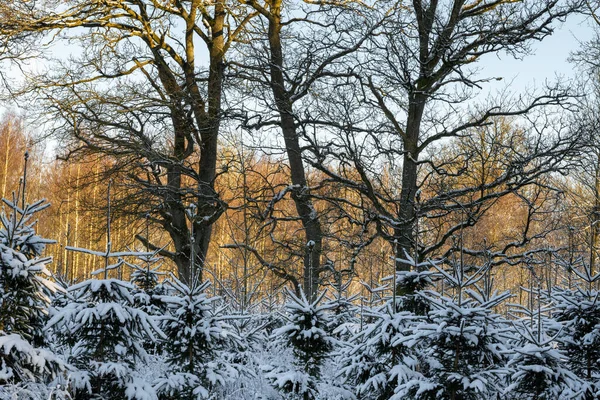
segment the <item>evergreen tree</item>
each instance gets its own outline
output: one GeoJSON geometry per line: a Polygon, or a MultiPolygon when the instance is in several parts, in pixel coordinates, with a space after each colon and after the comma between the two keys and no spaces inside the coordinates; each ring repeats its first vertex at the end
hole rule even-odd
{"type": "Polygon", "coordinates": [[[574,274],[577,282],[575,289],[561,288],[553,288],[551,298],[554,304],[553,316],[561,325],[557,337],[559,347],[567,357],[567,365],[570,371],[574,373],[587,384],[588,398],[597,398],[600,394],[600,293],[596,288],[595,284],[600,278],[600,274],[593,274],[588,263],[578,260],[577,265],[569,265],[568,271],[574,274]]]}
{"type": "Polygon", "coordinates": [[[229,349],[239,343],[239,339],[224,322],[229,318],[220,316],[220,310],[214,308],[218,297],[209,298],[205,292],[211,282],[194,282],[189,286],[174,277],[169,283],[173,290],[173,296],[158,296],[166,305],[169,313],[163,320],[161,325],[166,335],[166,339],[163,343],[167,361],[173,373],[159,380],[155,387],[161,399],[218,399],[224,385],[239,375],[229,349]]]}
{"type": "Polygon", "coordinates": [[[0,229],[0,329],[7,333],[15,333],[21,335],[24,339],[40,346],[43,341],[43,329],[50,300],[48,295],[56,290],[56,286],[45,278],[51,276],[46,266],[52,261],[52,257],[41,257],[46,244],[55,242],[36,235],[34,228],[36,221],[31,221],[37,213],[47,208],[50,204],[41,199],[23,208],[18,207],[15,200],[11,201],[3,199],[5,204],[11,211],[7,216],[4,206],[0,215],[0,221],[2,225],[0,229]]]}
{"type": "MultiPolygon", "coordinates": [[[[159,283],[159,278],[162,273],[158,271],[161,265],[149,267],[146,267],[135,264],[127,263],[133,270],[130,277],[130,281],[140,289],[149,294],[159,283]]],[[[143,256],[139,258],[143,262],[147,262],[153,264],[160,260],[160,258],[143,256]]]]}
{"type": "Polygon", "coordinates": [[[322,378],[321,367],[325,359],[334,348],[335,341],[329,330],[331,321],[329,313],[335,305],[330,303],[320,304],[325,296],[325,292],[321,293],[313,302],[309,302],[303,292],[298,296],[288,289],[288,301],[285,308],[286,313],[284,316],[287,322],[273,332],[272,339],[278,347],[291,349],[293,356],[293,365],[287,365],[265,366],[266,377],[274,388],[285,394],[286,398],[296,398],[306,400],[318,398],[318,385],[322,378]]]}
{"type": "Polygon", "coordinates": [[[375,399],[382,400],[392,398],[398,390],[398,386],[415,378],[416,352],[405,344],[409,337],[415,324],[422,320],[429,309],[429,304],[423,296],[423,290],[431,286],[434,273],[429,270],[432,262],[419,263],[406,253],[406,258],[395,261],[409,266],[409,270],[396,272],[392,277],[386,277],[384,281],[392,281],[392,295],[383,306],[365,311],[361,317],[370,321],[351,339],[349,347],[341,353],[342,375],[346,383],[355,389],[356,395],[361,399],[375,399]]]}
{"type": "Polygon", "coordinates": [[[21,208],[17,206],[16,195],[13,202],[3,199],[4,204],[12,211],[7,214],[3,206],[0,216],[0,385],[10,382],[43,381],[55,377],[63,368],[63,364],[49,351],[36,347],[44,343],[44,332],[43,327],[47,316],[50,299],[49,294],[56,290],[56,286],[46,279],[50,274],[45,266],[52,261],[51,257],[41,257],[45,246],[54,242],[36,235],[34,215],[50,205],[43,199],[21,208]]]}
{"type": "Polygon", "coordinates": [[[509,292],[499,294],[491,292],[490,288],[484,288],[476,286],[490,276],[490,265],[487,263],[480,267],[471,267],[468,274],[462,262],[450,264],[450,269],[446,270],[436,263],[430,264],[442,278],[452,297],[429,290],[422,293],[423,299],[428,301],[430,310],[427,319],[413,326],[412,333],[404,341],[405,346],[415,349],[417,362],[415,369],[419,373],[397,386],[394,398],[445,399],[470,399],[493,398],[506,373],[507,351],[505,344],[508,324],[503,318],[493,312],[494,308],[511,296],[509,292]]]}
{"type": "Polygon", "coordinates": [[[392,398],[398,385],[414,374],[412,367],[415,363],[414,352],[404,344],[411,331],[411,327],[419,317],[408,311],[397,311],[398,305],[394,306],[392,299],[383,306],[374,310],[368,310],[363,314],[374,322],[368,324],[351,339],[350,347],[341,352],[341,373],[346,383],[355,390],[357,397],[361,399],[369,399],[386,400],[392,398]]]}
{"type": "Polygon", "coordinates": [[[346,296],[347,291],[352,283],[352,279],[342,284],[341,278],[335,286],[336,290],[333,298],[327,297],[327,308],[331,309],[330,323],[328,329],[336,339],[345,341],[351,338],[356,332],[356,328],[361,323],[358,315],[359,311],[355,304],[361,295],[357,294],[350,296],[346,296]]]}
{"type": "Polygon", "coordinates": [[[136,262],[125,262],[132,270],[130,277],[130,282],[134,285],[136,289],[134,293],[135,303],[137,307],[143,310],[150,315],[157,316],[163,316],[166,312],[166,305],[161,301],[159,297],[166,294],[166,286],[160,282],[160,277],[166,273],[159,271],[162,266],[162,258],[158,256],[159,250],[152,252],[140,252],[136,257],[136,262]]]}
{"type": "Polygon", "coordinates": [[[527,306],[519,305],[512,305],[511,315],[522,315],[520,320],[514,323],[513,333],[516,338],[513,342],[511,348],[514,354],[507,366],[510,373],[505,393],[512,399],[530,398],[537,400],[563,399],[584,399],[589,397],[591,388],[588,384],[577,377],[567,366],[565,353],[558,346],[558,339],[564,326],[552,318],[554,306],[548,293],[540,288],[539,282],[534,290],[534,277],[532,273],[532,280],[530,288],[521,288],[529,294],[530,301],[527,306]]]}
{"type": "Polygon", "coordinates": [[[416,369],[419,373],[397,387],[395,399],[409,398],[430,399],[471,399],[494,398],[506,374],[507,350],[505,343],[507,333],[506,322],[492,312],[492,308],[509,297],[510,293],[504,293],[484,303],[473,300],[466,300],[459,304],[453,299],[432,292],[429,297],[432,308],[428,315],[428,320],[415,325],[411,334],[404,342],[405,346],[415,349],[418,363],[416,369]]]}
{"type": "Polygon", "coordinates": [[[70,287],[69,291],[75,300],[57,313],[49,322],[48,326],[57,330],[57,336],[71,347],[67,360],[81,371],[71,376],[76,399],[142,399],[156,397],[151,386],[134,373],[135,363],[145,359],[146,353],[142,345],[147,338],[155,339],[155,334],[162,335],[161,331],[153,319],[143,311],[135,308],[132,293],[134,289],[129,283],[113,279],[90,279],[70,287]]]}
{"type": "Polygon", "coordinates": [[[407,270],[394,272],[395,286],[394,301],[396,305],[396,310],[401,311],[408,311],[416,315],[426,315],[429,310],[429,302],[422,296],[422,291],[430,287],[433,283],[432,279],[435,275],[429,270],[437,265],[435,261],[429,260],[425,262],[420,262],[405,252],[405,259],[395,258],[396,264],[407,265],[407,270]]]}
{"type": "Polygon", "coordinates": [[[523,339],[520,344],[513,348],[514,355],[507,365],[511,373],[509,377],[509,384],[505,391],[509,398],[516,400],[526,398],[538,400],[565,399],[583,399],[589,396],[590,388],[565,366],[564,362],[565,356],[555,345],[556,337],[548,337],[541,326],[532,329],[524,323],[517,330],[523,339]]]}
{"type": "Polygon", "coordinates": [[[147,355],[143,347],[144,342],[148,340],[156,341],[155,335],[164,336],[154,319],[145,312],[137,308],[133,296],[135,289],[130,283],[117,279],[109,279],[109,272],[116,269],[121,276],[121,268],[125,263],[123,256],[140,256],[146,253],[128,251],[124,252],[113,252],[111,240],[111,222],[110,193],[111,183],[109,182],[107,194],[107,238],[105,251],[97,251],[81,248],[65,247],[70,250],[104,258],[104,268],[91,272],[93,276],[103,275],[103,279],[90,279],[68,287],[72,300],[57,312],[48,323],[48,327],[54,329],[56,336],[69,348],[68,361],[79,370],[70,375],[70,381],[76,399],[134,399],[143,400],[156,398],[156,394],[152,386],[135,372],[136,362],[145,360],[147,355]],[[116,263],[110,264],[111,258],[117,258],[116,263]]]}

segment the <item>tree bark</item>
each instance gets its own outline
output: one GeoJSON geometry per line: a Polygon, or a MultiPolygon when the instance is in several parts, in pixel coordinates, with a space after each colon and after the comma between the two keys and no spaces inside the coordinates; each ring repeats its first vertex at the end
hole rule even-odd
{"type": "Polygon", "coordinates": [[[188,25],[186,29],[186,56],[187,62],[184,69],[186,86],[184,92],[157,50],[154,57],[162,61],[157,63],[159,68],[159,76],[171,99],[171,116],[175,137],[174,142],[173,159],[168,168],[168,192],[165,203],[169,213],[163,213],[163,227],[170,233],[176,251],[173,260],[177,266],[180,279],[190,283],[192,278],[202,281],[204,267],[212,234],[212,225],[224,211],[214,187],[216,171],[218,140],[221,118],[221,101],[223,82],[225,43],[223,32],[226,13],[224,3],[220,1],[215,4],[214,18],[210,22],[212,35],[210,43],[208,89],[206,101],[203,101],[196,79],[194,45],[193,39],[195,20],[193,16],[188,17],[188,25]],[[196,139],[199,149],[199,156],[197,176],[196,215],[191,222],[193,229],[189,227],[182,191],[182,162],[190,156],[190,141],[194,135],[190,122],[180,105],[186,101],[191,102],[194,119],[198,127],[199,135],[196,139]],[[193,264],[191,258],[193,253],[195,259],[193,264]]]}
{"type": "MultiPolygon", "coordinates": [[[[411,93],[409,97],[409,104],[405,135],[403,142],[404,146],[404,150],[402,176],[402,186],[400,195],[399,212],[399,217],[400,226],[394,230],[396,245],[396,255],[397,259],[405,259],[407,254],[411,255],[415,253],[416,239],[415,241],[416,209],[415,198],[418,188],[418,161],[419,157],[418,146],[421,123],[427,97],[421,93],[416,94],[411,93]]],[[[396,271],[408,270],[411,266],[396,261],[396,271]]]]}
{"type": "Polygon", "coordinates": [[[213,35],[210,50],[210,62],[208,84],[208,109],[204,116],[204,122],[199,121],[201,141],[200,146],[200,155],[198,177],[198,215],[205,217],[195,222],[194,232],[195,238],[194,242],[198,247],[194,253],[196,257],[195,263],[200,281],[202,280],[202,273],[208,252],[212,231],[212,225],[223,211],[218,202],[218,196],[214,189],[214,183],[216,176],[216,170],[218,143],[218,137],[221,119],[221,102],[223,82],[225,44],[223,34],[226,11],[223,1],[219,1],[215,6],[215,16],[211,28],[213,35]]]}
{"type": "Polygon", "coordinates": [[[281,12],[282,0],[276,0],[271,3],[269,19],[270,71],[270,84],[280,118],[280,125],[283,136],[290,168],[291,180],[293,187],[291,196],[294,202],[296,210],[303,226],[306,240],[303,270],[303,289],[308,299],[314,299],[318,291],[323,236],[320,223],[309,192],[299,140],[294,119],[293,104],[288,93],[285,88],[285,82],[283,74],[283,58],[281,38],[281,12]]]}

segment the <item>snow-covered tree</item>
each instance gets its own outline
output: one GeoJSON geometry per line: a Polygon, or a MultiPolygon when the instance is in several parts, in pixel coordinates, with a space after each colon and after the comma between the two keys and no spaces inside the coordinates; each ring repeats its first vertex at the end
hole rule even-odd
{"type": "Polygon", "coordinates": [[[160,271],[162,264],[162,258],[158,254],[159,250],[152,252],[141,252],[135,256],[136,262],[125,262],[132,270],[130,277],[130,282],[135,285],[136,289],[134,295],[136,305],[150,315],[160,316],[166,312],[166,305],[160,301],[159,296],[166,295],[166,286],[160,282],[160,277],[166,273],[160,271]]]}
{"type": "Polygon", "coordinates": [[[507,351],[505,344],[508,324],[503,318],[493,312],[494,308],[511,296],[509,292],[482,296],[481,290],[477,290],[477,284],[485,278],[490,268],[489,263],[474,269],[469,274],[465,272],[462,263],[450,263],[450,269],[446,270],[436,263],[430,264],[450,288],[451,297],[429,290],[424,292],[423,296],[430,304],[427,319],[415,325],[412,332],[403,342],[405,346],[416,349],[417,364],[415,369],[418,373],[398,386],[394,398],[445,399],[470,399],[493,398],[506,373],[507,351]]]}
{"type": "Polygon", "coordinates": [[[410,334],[412,326],[419,317],[408,311],[398,311],[391,300],[383,306],[375,310],[369,310],[364,313],[372,321],[353,337],[348,348],[341,352],[340,362],[341,366],[341,373],[347,385],[355,389],[356,396],[361,399],[375,399],[382,400],[392,398],[398,385],[409,377],[413,375],[412,367],[415,362],[412,351],[405,344],[406,336],[410,334]]]}
{"type": "Polygon", "coordinates": [[[541,326],[536,326],[532,329],[524,321],[516,330],[522,337],[521,344],[513,347],[514,355],[507,365],[511,372],[505,392],[508,398],[516,400],[526,398],[540,400],[563,399],[583,399],[590,398],[591,389],[587,383],[581,380],[567,368],[564,362],[565,356],[555,345],[557,337],[548,337],[541,326]]]}
{"type": "Polygon", "coordinates": [[[133,370],[136,362],[145,359],[146,353],[142,345],[147,338],[155,338],[163,335],[155,321],[144,312],[134,307],[133,286],[129,283],[113,279],[90,279],[70,287],[69,291],[75,300],[66,306],[49,321],[48,327],[56,329],[58,338],[71,346],[67,361],[80,370],[70,376],[76,399],[100,398],[105,399],[142,399],[156,397],[151,385],[136,375],[133,370]]]}
{"type": "Polygon", "coordinates": [[[509,293],[500,294],[489,302],[483,303],[473,300],[457,304],[454,299],[431,293],[429,298],[433,308],[428,315],[428,320],[414,326],[412,334],[404,342],[405,347],[416,348],[419,374],[398,386],[395,398],[444,399],[472,399],[493,398],[506,373],[507,351],[505,344],[506,324],[500,317],[492,312],[492,308],[509,297],[509,293]]]}
{"type": "Polygon", "coordinates": [[[282,349],[290,349],[293,355],[292,365],[284,365],[264,366],[265,375],[273,387],[285,394],[286,398],[296,398],[306,400],[318,398],[318,385],[322,377],[321,368],[325,359],[333,349],[336,342],[329,331],[331,318],[329,312],[336,306],[331,303],[320,304],[326,293],[322,292],[313,302],[309,302],[303,292],[298,296],[288,289],[288,301],[285,307],[286,314],[284,316],[286,323],[281,327],[275,330],[272,335],[273,342],[282,349]]]}
{"type": "Polygon", "coordinates": [[[239,375],[228,349],[240,339],[224,324],[228,317],[220,317],[220,310],[216,309],[214,302],[219,299],[215,297],[210,298],[205,292],[210,285],[208,281],[202,283],[194,282],[189,286],[173,277],[169,282],[174,294],[167,296],[159,296],[166,305],[169,313],[163,320],[161,325],[166,337],[163,346],[171,373],[158,381],[155,387],[161,399],[218,399],[223,386],[239,375]]]}
{"type": "Polygon", "coordinates": [[[43,342],[43,328],[50,300],[48,294],[56,290],[56,286],[45,278],[51,275],[46,267],[53,259],[49,257],[41,257],[46,244],[55,242],[44,238],[35,233],[35,214],[51,205],[44,200],[40,200],[21,208],[16,204],[16,200],[10,201],[3,199],[4,203],[11,211],[7,214],[4,206],[0,215],[0,289],[0,329],[6,333],[19,334],[26,340],[39,345],[43,342]]]}
{"type": "Polygon", "coordinates": [[[335,291],[332,297],[327,296],[327,308],[331,308],[330,325],[328,329],[338,340],[345,340],[351,338],[360,324],[360,319],[358,314],[359,310],[355,303],[359,299],[360,295],[358,294],[347,296],[348,290],[352,283],[352,279],[342,283],[340,275],[338,282],[334,285],[335,291]]]}
{"type": "Polygon", "coordinates": [[[45,382],[57,376],[64,368],[63,362],[56,357],[52,352],[42,348],[35,347],[25,340],[18,334],[10,334],[0,331],[0,386],[9,383],[32,382],[45,382]]]}
{"type": "Polygon", "coordinates": [[[422,291],[432,286],[433,274],[429,270],[437,264],[433,261],[429,260],[425,262],[420,262],[409,255],[405,254],[405,259],[395,259],[397,264],[405,265],[409,268],[404,271],[399,271],[395,273],[395,286],[394,300],[396,310],[401,311],[408,311],[417,315],[426,315],[429,310],[429,303],[423,298],[422,291]]]}
{"type": "Polygon", "coordinates": [[[89,279],[73,285],[68,288],[70,300],[63,308],[58,309],[48,323],[48,327],[53,329],[57,338],[67,347],[67,360],[79,370],[71,373],[69,378],[72,390],[76,399],[123,399],[136,400],[156,399],[156,394],[152,386],[135,372],[135,363],[146,359],[147,354],[142,345],[148,341],[156,341],[156,336],[164,336],[153,317],[137,307],[134,299],[135,287],[131,284],[118,279],[109,279],[109,271],[120,270],[125,263],[124,256],[142,256],[148,253],[130,252],[113,252],[110,234],[110,183],[109,185],[107,223],[107,243],[105,252],[81,248],[65,247],[70,250],[104,258],[104,268],[93,272],[92,276],[102,276],[103,279],[89,279]],[[116,262],[111,264],[111,258],[117,258],[116,262]]]}
{"type": "Polygon", "coordinates": [[[36,347],[43,344],[45,335],[43,329],[47,314],[50,300],[48,296],[57,287],[45,278],[51,275],[45,266],[52,261],[51,257],[41,257],[46,244],[54,242],[36,235],[34,215],[50,206],[44,199],[21,207],[17,206],[16,195],[12,202],[3,198],[4,206],[0,214],[0,385],[11,382],[43,381],[55,377],[63,368],[63,364],[50,351],[36,347]],[[6,207],[11,211],[6,213],[6,207]]]}
{"type": "MultiPolygon", "coordinates": [[[[155,266],[150,266],[146,267],[135,264],[126,263],[134,269],[131,274],[130,281],[143,291],[148,292],[152,291],[159,283],[159,277],[164,274],[158,271],[161,265],[155,266]]],[[[141,256],[141,262],[156,263],[161,258],[141,256]],[[147,257],[150,260],[146,260],[147,257]]]]}
{"type": "Polygon", "coordinates": [[[110,182],[109,181],[107,200],[107,238],[105,251],[96,251],[83,248],[65,247],[70,250],[104,258],[104,268],[93,272],[92,276],[102,276],[103,279],[89,279],[68,288],[72,301],[56,312],[48,323],[48,328],[52,328],[60,341],[67,345],[69,362],[79,370],[70,374],[70,383],[76,399],[123,399],[136,400],[156,399],[156,394],[151,384],[141,377],[135,371],[136,362],[145,360],[147,355],[143,347],[144,342],[148,340],[156,341],[156,337],[165,337],[154,318],[136,306],[133,295],[135,291],[133,284],[117,279],[109,279],[110,270],[117,270],[121,276],[121,268],[125,264],[124,257],[145,255],[149,253],[131,252],[113,252],[111,238],[110,182]],[[113,258],[118,259],[111,264],[113,258]]]}
{"type": "Polygon", "coordinates": [[[593,274],[590,265],[578,259],[577,265],[570,265],[568,270],[574,275],[576,281],[573,289],[563,288],[554,288],[550,294],[554,307],[552,315],[561,325],[557,337],[559,347],[567,357],[567,365],[570,371],[574,373],[581,379],[587,382],[589,392],[597,397],[600,393],[600,294],[595,285],[600,278],[600,274],[593,274]]]}
{"type": "Polygon", "coordinates": [[[395,260],[409,266],[409,270],[397,272],[391,277],[385,277],[385,281],[392,281],[392,294],[383,306],[363,312],[362,318],[370,321],[350,340],[350,346],[341,352],[341,374],[348,385],[354,388],[357,396],[361,399],[388,399],[394,396],[399,385],[413,378],[416,360],[414,351],[404,344],[410,335],[413,327],[429,309],[429,305],[421,292],[432,285],[433,272],[429,271],[432,262],[419,263],[406,253],[406,258],[395,260]]]}
{"type": "Polygon", "coordinates": [[[591,393],[591,386],[586,382],[578,378],[576,374],[569,370],[565,352],[559,348],[559,338],[562,334],[563,326],[553,318],[555,307],[547,290],[542,290],[539,280],[532,271],[532,276],[529,288],[520,288],[528,294],[529,300],[526,305],[512,304],[509,313],[514,317],[521,317],[513,323],[513,339],[510,344],[513,355],[507,366],[509,373],[505,394],[511,399],[533,398],[537,400],[564,399],[587,399],[591,393]]]}

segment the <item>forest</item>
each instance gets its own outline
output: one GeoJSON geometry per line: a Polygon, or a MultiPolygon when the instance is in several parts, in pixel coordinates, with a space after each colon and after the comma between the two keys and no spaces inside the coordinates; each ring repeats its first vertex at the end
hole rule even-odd
{"type": "Polygon", "coordinates": [[[600,399],[600,2],[591,0],[0,0],[0,400],[217,400],[339,400],[600,399]],[[573,40],[568,56],[574,74],[520,88],[485,67],[509,59],[536,59],[536,46],[574,19],[589,30],[591,40],[573,40]]]}

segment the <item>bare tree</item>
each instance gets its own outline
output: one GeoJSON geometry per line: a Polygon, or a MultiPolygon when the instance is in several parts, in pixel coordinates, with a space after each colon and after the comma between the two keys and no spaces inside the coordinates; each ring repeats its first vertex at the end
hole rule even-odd
{"type": "Polygon", "coordinates": [[[358,2],[339,3],[335,2],[313,3],[309,1],[286,4],[280,0],[262,2],[254,0],[248,0],[247,4],[256,10],[262,18],[254,21],[252,32],[255,39],[245,47],[241,58],[233,63],[239,70],[237,76],[254,85],[255,89],[252,94],[260,106],[244,110],[246,128],[263,129],[275,126],[280,130],[288,163],[291,184],[277,196],[276,203],[289,193],[294,202],[298,219],[302,225],[305,240],[300,249],[295,250],[303,259],[303,289],[310,300],[315,298],[321,279],[321,274],[331,268],[323,259],[325,234],[322,217],[315,207],[315,184],[311,185],[307,168],[304,162],[302,132],[305,128],[303,112],[307,95],[318,87],[319,81],[334,76],[348,74],[342,70],[347,67],[346,57],[359,49],[375,28],[376,24],[368,31],[356,29],[354,16],[360,15],[365,6],[358,2]]]}
{"type": "MultiPolygon", "coordinates": [[[[518,57],[527,54],[531,42],[541,40],[552,33],[553,26],[572,12],[576,6],[552,0],[535,0],[517,3],[501,1],[469,2],[463,0],[429,1],[413,0],[410,5],[396,3],[393,7],[396,11],[357,54],[355,64],[362,66],[352,78],[340,83],[326,94],[319,93],[311,110],[313,122],[331,134],[327,139],[311,134],[312,165],[361,194],[370,204],[370,211],[380,233],[394,247],[398,260],[416,252],[421,257],[429,256],[448,245],[451,238],[463,228],[474,225],[490,203],[495,199],[529,185],[535,185],[540,177],[563,168],[578,150],[578,143],[569,136],[559,116],[569,95],[559,87],[549,87],[543,94],[518,96],[503,91],[497,98],[475,106],[473,99],[481,87],[493,78],[478,75],[476,61],[489,54],[507,53],[518,57]],[[494,124],[494,120],[503,117],[519,117],[519,129],[526,130],[523,143],[517,143],[517,137],[496,145],[510,150],[511,158],[503,162],[501,172],[492,180],[430,192],[425,191],[431,182],[448,178],[447,161],[435,156],[445,144],[466,140],[478,130],[494,124]],[[432,243],[419,243],[419,218],[437,218],[450,213],[463,214],[458,223],[450,227],[432,243]],[[392,176],[393,185],[382,182],[382,169],[392,176]],[[555,107],[559,112],[554,114],[547,107],[555,107]]],[[[469,157],[460,157],[462,166],[452,173],[463,176],[470,167],[469,157]]],[[[395,268],[402,270],[407,266],[398,262],[395,268]]]]}
{"type": "MultiPolygon", "coordinates": [[[[244,26],[254,16],[242,5],[224,0],[207,3],[195,0],[168,2],[152,0],[82,1],[58,2],[47,0],[32,3],[31,7],[3,2],[0,9],[5,18],[0,24],[0,37],[10,45],[29,33],[44,39],[50,49],[59,49],[58,45],[78,45],[69,58],[44,58],[49,66],[41,73],[27,75],[27,86],[21,89],[50,122],[52,134],[61,139],[62,158],[94,155],[110,158],[113,166],[107,172],[126,176],[121,204],[115,206],[144,215],[150,211],[152,220],[168,231],[174,245],[174,251],[161,251],[176,263],[182,279],[189,279],[192,264],[202,271],[211,235],[211,227],[226,208],[214,188],[217,171],[217,143],[223,113],[221,108],[224,82],[225,54],[244,33],[244,26]]],[[[139,237],[145,243],[149,238],[139,237]]]]}
{"type": "Polygon", "coordinates": [[[573,116],[572,123],[573,129],[578,131],[585,143],[585,149],[574,170],[563,182],[565,192],[568,196],[569,211],[565,212],[565,226],[570,229],[569,234],[578,236],[577,243],[571,241],[568,246],[570,252],[583,251],[585,258],[589,259],[590,271],[595,274],[598,270],[597,264],[600,236],[600,141],[598,135],[600,131],[600,63],[598,59],[600,52],[600,20],[596,17],[598,4],[593,2],[586,2],[593,19],[597,25],[595,36],[589,41],[583,44],[582,48],[572,53],[571,59],[578,71],[578,83],[584,96],[579,97],[579,112],[573,116]]]}

